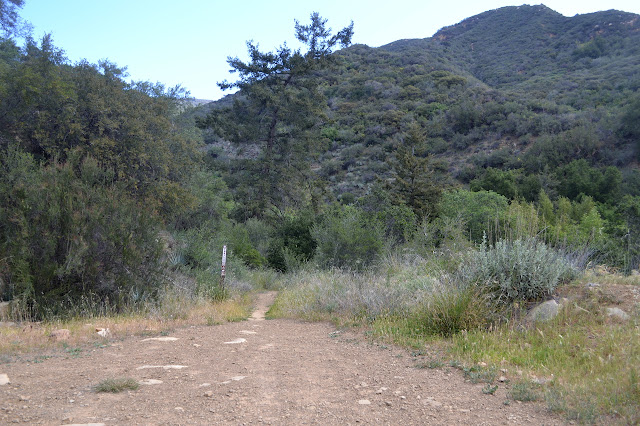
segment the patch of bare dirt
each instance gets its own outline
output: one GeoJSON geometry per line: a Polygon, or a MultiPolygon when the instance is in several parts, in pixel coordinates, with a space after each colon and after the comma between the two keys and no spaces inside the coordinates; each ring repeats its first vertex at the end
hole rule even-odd
{"type": "Polygon", "coordinates": [[[103,348],[71,348],[51,358],[17,362],[0,366],[0,372],[8,375],[10,383],[0,388],[0,423],[61,425],[66,424],[254,424],[436,424],[440,425],[463,424],[490,425],[513,424],[562,424],[561,420],[549,414],[541,404],[526,403],[505,405],[507,387],[502,385],[492,396],[481,393],[484,385],[465,382],[459,371],[451,369],[417,369],[413,358],[404,350],[369,343],[359,334],[338,331],[331,324],[281,320],[264,320],[264,313],[276,295],[268,293],[261,296],[252,320],[210,327],[200,326],[177,330],[169,336],[176,339],[146,339],[135,337],[113,342],[103,348]],[[133,378],[141,383],[138,390],[112,394],[96,393],[92,387],[108,378],[133,378]]]}

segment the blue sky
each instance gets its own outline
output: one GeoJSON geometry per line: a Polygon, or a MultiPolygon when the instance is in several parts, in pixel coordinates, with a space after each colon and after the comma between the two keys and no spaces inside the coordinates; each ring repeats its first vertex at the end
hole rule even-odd
{"type": "MultiPolygon", "coordinates": [[[[216,82],[234,78],[228,73],[227,56],[246,57],[246,40],[255,40],[263,50],[273,50],[285,41],[294,48],[294,19],[306,23],[311,12],[316,11],[329,20],[329,25],[336,31],[354,21],[355,33],[353,41],[375,47],[401,39],[430,37],[439,29],[490,9],[523,4],[519,2],[494,0],[458,1],[400,0],[379,2],[359,0],[326,0],[315,2],[287,0],[236,1],[224,0],[26,0],[21,16],[32,24],[34,38],[51,33],[57,47],[62,48],[71,61],[108,59],[120,66],[126,66],[132,79],[160,82],[168,86],[181,85],[190,91],[193,97],[204,99],[218,99],[225,94],[218,89],[216,82]]],[[[590,1],[551,0],[543,3],[566,16],[612,9],[640,14],[640,0],[590,1]]]]}

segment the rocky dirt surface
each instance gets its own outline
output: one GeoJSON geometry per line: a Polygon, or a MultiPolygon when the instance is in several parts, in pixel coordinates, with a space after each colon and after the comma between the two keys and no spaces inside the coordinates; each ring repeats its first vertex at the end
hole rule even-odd
{"type": "Polygon", "coordinates": [[[334,424],[443,425],[462,424],[485,425],[518,424],[552,425],[563,424],[562,420],[549,414],[541,404],[511,402],[505,406],[508,385],[501,385],[494,395],[482,394],[483,385],[467,383],[457,369],[416,369],[416,358],[405,350],[370,343],[362,335],[336,330],[331,324],[281,320],[264,320],[264,312],[275,296],[273,292],[261,295],[251,320],[217,326],[184,328],[165,336],[131,337],[121,341],[106,341],[103,348],[69,348],[61,354],[0,365],[0,373],[5,374],[11,382],[0,387],[0,424],[172,424],[334,424]],[[132,378],[142,383],[138,389],[111,394],[94,392],[94,387],[103,380],[116,378],[132,378]]]}

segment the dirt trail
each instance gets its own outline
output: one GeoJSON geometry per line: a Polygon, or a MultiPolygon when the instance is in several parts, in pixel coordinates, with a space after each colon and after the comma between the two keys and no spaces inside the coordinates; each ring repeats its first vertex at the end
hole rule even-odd
{"type": "Polygon", "coordinates": [[[289,320],[264,320],[264,314],[276,294],[261,294],[255,313],[249,321],[209,327],[194,327],[177,330],[163,339],[128,338],[104,348],[86,349],[74,355],[67,353],[37,362],[22,362],[0,365],[1,372],[9,376],[11,384],[0,387],[0,424],[16,423],[61,425],[66,424],[327,424],[449,425],[454,424],[494,425],[503,424],[562,424],[561,420],[548,414],[542,405],[513,403],[505,405],[506,391],[502,385],[494,395],[484,395],[481,390],[484,385],[467,383],[458,371],[450,369],[419,369],[415,367],[416,359],[407,351],[369,343],[359,335],[341,332],[327,323],[307,323],[289,320]],[[139,389],[115,394],[95,393],[91,388],[106,378],[130,377],[143,382],[139,389]]]}

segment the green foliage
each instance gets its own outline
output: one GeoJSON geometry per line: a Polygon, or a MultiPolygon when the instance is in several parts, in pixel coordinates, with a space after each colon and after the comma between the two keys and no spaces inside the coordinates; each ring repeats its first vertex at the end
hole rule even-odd
{"type": "Polygon", "coordinates": [[[539,385],[529,381],[520,381],[513,384],[509,392],[509,397],[515,401],[528,402],[536,401],[541,399],[541,396],[539,392],[539,385]]]}
{"type": "Polygon", "coordinates": [[[537,221],[544,230],[544,237],[548,243],[556,245],[566,246],[576,249],[583,248],[588,246],[595,249],[606,243],[607,237],[604,232],[607,223],[601,216],[597,205],[591,197],[585,196],[581,197],[580,201],[573,201],[561,196],[554,205],[543,190],[539,195],[539,211],[538,218],[531,218],[530,222],[537,221]]]}
{"type": "Polygon", "coordinates": [[[167,219],[184,204],[188,204],[187,195],[179,184],[196,164],[198,138],[195,134],[184,131],[184,123],[179,123],[176,117],[180,101],[186,94],[180,87],[166,90],[161,84],[137,83],[126,83],[124,71],[106,60],[96,65],[83,61],[73,67],[68,64],[63,51],[55,47],[50,36],[45,36],[39,45],[29,39],[23,53],[12,61],[2,77],[5,94],[0,100],[0,123],[3,136],[10,140],[20,141],[21,147],[41,160],[64,162],[72,151],[93,157],[103,169],[113,170],[115,180],[122,183],[133,196],[146,199],[147,204],[167,219]]]}
{"type": "Polygon", "coordinates": [[[439,207],[440,216],[452,219],[459,218],[466,224],[466,229],[471,240],[475,242],[482,242],[483,236],[493,223],[501,221],[508,205],[507,199],[503,196],[491,191],[484,191],[472,192],[464,190],[457,190],[455,191],[445,192],[439,207]]]}
{"type": "Polygon", "coordinates": [[[247,228],[241,225],[233,227],[232,231],[230,233],[229,246],[232,251],[233,255],[237,256],[249,267],[257,268],[266,265],[267,259],[252,245],[247,228]]]}
{"type": "Polygon", "coordinates": [[[198,227],[207,224],[213,225],[227,218],[235,204],[231,200],[231,195],[224,181],[216,174],[205,169],[195,169],[192,174],[186,180],[183,187],[184,192],[183,203],[180,209],[174,210],[171,222],[176,229],[181,230],[198,227]]]}
{"type": "Polygon", "coordinates": [[[563,167],[557,169],[557,178],[560,183],[558,188],[559,194],[567,197],[570,199],[575,199],[582,195],[587,195],[601,202],[616,202],[620,196],[620,189],[622,181],[622,176],[619,170],[614,167],[608,167],[602,171],[594,168],[590,167],[586,160],[585,159],[575,160],[563,167]]]}
{"type": "Polygon", "coordinates": [[[335,206],[323,214],[322,220],[311,229],[311,234],[317,243],[316,260],[321,266],[358,270],[362,270],[371,265],[382,252],[383,244],[383,235],[382,226],[366,215],[359,209],[353,206],[335,206]]]}
{"type": "Polygon", "coordinates": [[[522,240],[517,239],[513,241],[500,240],[493,247],[483,243],[478,251],[470,252],[461,267],[460,272],[464,282],[477,286],[487,292],[495,302],[507,305],[516,300],[527,301],[534,301],[543,299],[551,294],[560,282],[564,282],[576,276],[576,270],[560,253],[550,248],[543,243],[533,239],[522,240]]]}
{"type": "Polygon", "coordinates": [[[0,28],[3,35],[12,36],[12,35],[21,33],[24,29],[24,25],[21,21],[17,10],[24,5],[24,0],[0,0],[0,28]]]}
{"type": "Polygon", "coordinates": [[[125,71],[104,60],[96,65],[82,61],[72,66],[48,34],[38,43],[28,37],[23,48],[19,50],[13,42],[2,40],[0,46],[0,196],[3,201],[0,212],[0,297],[20,303],[35,318],[65,315],[70,306],[81,305],[83,298],[116,311],[155,298],[165,279],[162,268],[172,255],[174,262],[166,264],[175,270],[184,264],[180,249],[161,257],[162,243],[159,232],[165,224],[180,229],[223,221],[231,207],[224,183],[212,173],[199,170],[199,134],[187,128],[194,125],[179,117],[186,94],[180,87],[168,89],[161,85],[142,82],[127,83],[125,71]]]}
{"type": "Polygon", "coordinates": [[[474,287],[470,286],[465,288],[454,288],[448,287],[437,290],[430,300],[410,315],[410,320],[419,331],[426,335],[437,335],[448,337],[462,331],[485,327],[490,316],[490,305],[481,291],[474,287]]]}
{"type": "Polygon", "coordinates": [[[636,95],[635,99],[633,99],[625,109],[624,113],[622,114],[619,131],[622,136],[628,139],[636,142],[638,152],[640,152],[640,96],[636,95]]]}
{"type": "Polygon", "coordinates": [[[599,57],[605,55],[606,49],[606,43],[603,37],[595,37],[595,38],[583,44],[579,45],[573,53],[573,56],[575,59],[588,58],[594,59],[599,57]]]}
{"type": "Polygon", "coordinates": [[[405,205],[412,209],[416,217],[422,218],[434,215],[443,190],[436,180],[428,157],[424,158],[415,155],[416,150],[420,149],[425,144],[425,137],[418,125],[413,123],[402,144],[396,152],[396,159],[391,164],[394,179],[389,186],[389,191],[396,204],[405,205]]]}
{"type": "Polygon", "coordinates": [[[199,121],[200,127],[213,129],[218,135],[237,143],[265,144],[258,161],[259,189],[257,195],[260,212],[264,212],[271,204],[282,208],[291,200],[297,201],[299,187],[291,183],[305,182],[305,173],[308,169],[309,152],[315,147],[310,142],[310,131],[319,125],[323,114],[321,106],[325,103],[316,77],[317,71],[328,67],[332,51],[339,46],[345,47],[350,44],[353,31],[353,23],[332,36],[330,28],[326,27],[327,20],[320,17],[318,13],[312,13],[310,25],[295,24],[296,39],[305,46],[306,50],[291,50],[285,43],[275,52],[261,52],[251,40],[247,44],[250,61],[245,62],[238,58],[227,58],[233,72],[239,75],[238,81],[232,83],[225,81],[218,84],[222,89],[239,88],[242,96],[236,98],[232,107],[213,110],[205,119],[199,121]],[[301,173],[290,173],[288,166],[295,163],[301,173]]]}
{"type": "Polygon", "coordinates": [[[482,190],[495,192],[509,199],[514,199],[518,193],[515,178],[513,171],[504,171],[492,168],[488,168],[485,172],[481,179],[475,179],[470,184],[470,189],[473,191],[478,191],[482,190]]]}
{"type": "Polygon", "coordinates": [[[20,299],[31,307],[33,316],[42,317],[45,308],[56,315],[56,304],[88,294],[94,294],[118,307],[148,294],[152,295],[160,282],[160,246],[157,240],[158,221],[147,209],[128,196],[127,192],[113,182],[113,176],[110,172],[102,170],[92,158],[79,159],[73,156],[70,163],[55,163],[46,167],[39,166],[30,155],[13,148],[1,155],[0,198],[5,200],[0,211],[0,257],[3,263],[0,272],[3,297],[20,299]]]}
{"type": "Polygon", "coordinates": [[[381,184],[374,184],[367,194],[357,200],[356,205],[372,218],[383,226],[384,230],[384,237],[387,242],[392,245],[401,244],[411,240],[416,230],[417,219],[415,214],[411,207],[403,203],[402,200],[393,200],[393,192],[388,190],[381,184]]]}
{"type": "Polygon", "coordinates": [[[315,221],[314,215],[310,211],[287,212],[276,219],[276,223],[268,252],[267,258],[270,266],[275,269],[284,272],[292,269],[292,267],[297,266],[308,261],[314,256],[316,247],[316,242],[312,236],[311,230],[315,221]]]}

